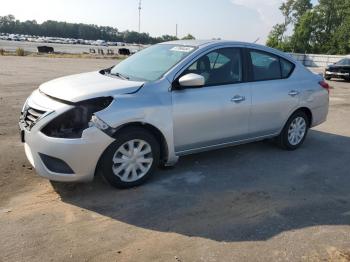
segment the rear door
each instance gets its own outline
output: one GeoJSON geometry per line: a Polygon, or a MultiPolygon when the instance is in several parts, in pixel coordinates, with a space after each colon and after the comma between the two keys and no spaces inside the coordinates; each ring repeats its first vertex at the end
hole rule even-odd
{"type": "Polygon", "coordinates": [[[275,134],[280,131],[289,115],[298,106],[300,90],[296,81],[289,78],[294,70],[295,65],[289,61],[267,52],[258,50],[250,49],[247,56],[250,61],[250,73],[252,92],[252,107],[250,131],[253,137],[257,137],[275,134]]]}

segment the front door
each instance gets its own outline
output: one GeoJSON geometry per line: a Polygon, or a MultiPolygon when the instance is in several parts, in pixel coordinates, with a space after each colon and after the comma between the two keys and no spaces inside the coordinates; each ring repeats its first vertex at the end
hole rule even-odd
{"type": "Polygon", "coordinates": [[[248,137],[248,131],[251,103],[251,97],[250,84],[243,83],[243,71],[241,50],[238,48],[225,48],[213,51],[201,57],[182,74],[194,73],[202,75],[205,79],[205,86],[198,88],[188,88],[181,90],[173,90],[172,94],[174,129],[174,135],[175,149],[177,153],[228,143],[244,139],[248,137]]]}

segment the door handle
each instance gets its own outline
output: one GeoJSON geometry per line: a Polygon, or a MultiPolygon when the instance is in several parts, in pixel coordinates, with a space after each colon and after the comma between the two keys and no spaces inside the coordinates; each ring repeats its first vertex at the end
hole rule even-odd
{"type": "Polygon", "coordinates": [[[299,95],[299,91],[293,90],[289,92],[288,95],[292,97],[296,97],[295,96],[299,95]]]}
{"type": "Polygon", "coordinates": [[[231,100],[231,102],[239,103],[245,101],[246,98],[243,96],[235,95],[237,96],[234,96],[231,100]]]}

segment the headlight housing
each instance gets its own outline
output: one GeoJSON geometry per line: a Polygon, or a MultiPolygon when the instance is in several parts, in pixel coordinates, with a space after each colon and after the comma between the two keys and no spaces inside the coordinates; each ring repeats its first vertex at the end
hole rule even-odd
{"type": "Polygon", "coordinates": [[[94,113],[101,111],[106,108],[112,103],[113,99],[112,97],[103,97],[101,98],[97,98],[84,101],[75,104],[73,108],[55,118],[44,127],[41,132],[50,137],[61,138],[71,138],[69,139],[81,138],[83,131],[89,127],[89,123],[91,120],[94,113]]]}

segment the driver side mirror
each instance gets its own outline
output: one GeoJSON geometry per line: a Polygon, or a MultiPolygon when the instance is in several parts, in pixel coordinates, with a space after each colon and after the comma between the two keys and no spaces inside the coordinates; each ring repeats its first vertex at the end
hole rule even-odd
{"type": "Polygon", "coordinates": [[[178,82],[181,87],[201,87],[205,85],[205,78],[202,76],[197,74],[191,73],[189,74],[187,74],[181,77],[178,82]]]}

